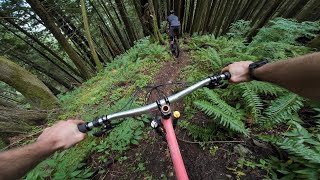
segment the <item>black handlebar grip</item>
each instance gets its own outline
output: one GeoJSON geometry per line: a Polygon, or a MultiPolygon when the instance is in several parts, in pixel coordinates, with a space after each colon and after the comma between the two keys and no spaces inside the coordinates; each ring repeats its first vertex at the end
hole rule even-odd
{"type": "Polygon", "coordinates": [[[78,125],[78,130],[83,133],[84,133],[88,132],[87,125],[85,122],[84,124],[82,124],[78,125]]]}
{"type": "Polygon", "coordinates": [[[224,80],[228,80],[232,77],[231,76],[230,72],[226,72],[222,73],[226,76],[226,79],[224,80]]]}

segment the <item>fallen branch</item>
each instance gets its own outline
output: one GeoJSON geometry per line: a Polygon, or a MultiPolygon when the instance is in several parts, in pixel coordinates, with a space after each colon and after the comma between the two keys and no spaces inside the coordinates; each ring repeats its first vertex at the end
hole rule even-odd
{"type": "Polygon", "coordinates": [[[244,141],[210,141],[204,142],[190,141],[178,138],[177,139],[179,140],[187,143],[194,144],[209,143],[244,143],[244,141]]]}
{"type": "Polygon", "coordinates": [[[39,134],[43,131],[41,129],[41,131],[34,133],[23,138],[10,144],[7,146],[1,149],[0,151],[3,151],[19,143],[24,140],[39,134]]]}

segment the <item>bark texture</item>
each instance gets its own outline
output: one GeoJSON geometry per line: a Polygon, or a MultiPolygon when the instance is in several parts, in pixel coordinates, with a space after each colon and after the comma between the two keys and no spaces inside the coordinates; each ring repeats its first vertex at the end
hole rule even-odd
{"type": "Polygon", "coordinates": [[[58,103],[57,99],[45,84],[41,81],[35,76],[23,68],[9,60],[4,57],[0,57],[0,80],[6,83],[11,86],[24,95],[26,99],[30,102],[30,104],[37,108],[44,109],[51,109],[57,107],[58,103]]]}

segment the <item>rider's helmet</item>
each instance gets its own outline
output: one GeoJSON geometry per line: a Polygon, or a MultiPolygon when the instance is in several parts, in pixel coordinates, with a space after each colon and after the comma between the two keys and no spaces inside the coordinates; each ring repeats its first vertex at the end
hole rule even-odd
{"type": "Polygon", "coordinates": [[[170,14],[174,14],[174,10],[170,10],[170,14]]]}

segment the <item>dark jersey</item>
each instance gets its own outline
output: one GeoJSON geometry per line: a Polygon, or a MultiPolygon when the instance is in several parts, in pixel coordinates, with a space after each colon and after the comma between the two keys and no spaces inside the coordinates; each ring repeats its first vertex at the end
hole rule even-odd
{"type": "Polygon", "coordinates": [[[179,22],[178,17],[172,14],[167,17],[167,21],[168,21],[170,26],[180,26],[180,20],[179,22]]]}

